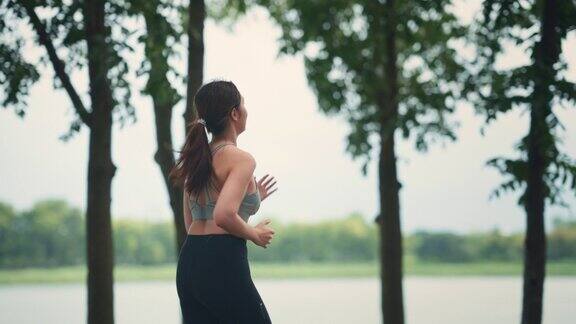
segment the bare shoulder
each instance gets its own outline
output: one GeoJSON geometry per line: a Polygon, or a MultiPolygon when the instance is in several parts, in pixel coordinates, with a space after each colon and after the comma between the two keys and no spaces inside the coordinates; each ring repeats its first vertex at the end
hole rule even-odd
{"type": "Polygon", "coordinates": [[[224,152],[222,153],[226,155],[226,158],[229,162],[230,167],[240,166],[242,167],[255,169],[256,165],[256,161],[252,154],[235,146],[232,146],[224,152]]]}

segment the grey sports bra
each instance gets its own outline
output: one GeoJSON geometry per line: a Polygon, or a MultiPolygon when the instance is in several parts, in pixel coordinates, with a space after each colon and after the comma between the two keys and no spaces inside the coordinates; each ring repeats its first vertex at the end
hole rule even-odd
{"type": "MultiPolygon", "coordinates": [[[[213,219],[213,213],[216,202],[212,200],[207,189],[205,187],[206,198],[206,202],[204,206],[198,203],[198,196],[195,200],[190,197],[190,209],[193,219],[205,220],[209,219],[213,219]]],[[[238,214],[247,222],[250,216],[255,214],[258,211],[261,201],[258,188],[256,191],[251,193],[246,193],[239,207],[238,214]]],[[[220,148],[226,145],[230,145],[233,143],[224,143],[213,149],[212,154],[213,154],[220,148]]]]}

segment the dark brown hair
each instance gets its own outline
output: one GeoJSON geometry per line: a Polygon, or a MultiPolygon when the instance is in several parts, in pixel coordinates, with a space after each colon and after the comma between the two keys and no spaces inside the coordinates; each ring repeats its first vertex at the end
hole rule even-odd
{"type": "Polygon", "coordinates": [[[216,80],[200,86],[194,97],[194,103],[198,118],[204,119],[206,126],[199,123],[197,118],[188,124],[190,126],[178,160],[168,175],[176,186],[183,187],[189,193],[193,193],[196,197],[206,185],[214,184],[215,174],[212,165],[212,156],[205,128],[214,136],[222,133],[228,125],[231,111],[241,105],[241,94],[232,81],[216,80]]]}

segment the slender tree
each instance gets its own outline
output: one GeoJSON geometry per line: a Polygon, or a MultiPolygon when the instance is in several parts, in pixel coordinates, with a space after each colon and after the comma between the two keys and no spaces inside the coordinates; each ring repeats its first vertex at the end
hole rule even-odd
{"type": "Polygon", "coordinates": [[[107,75],[110,68],[109,49],[106,40],[109,36],[109,31],[105,25],[105,1],[100,0],[83,0],[83,14],[85,18],[85,33],[87,48],[88,65],[90,84],[90,96],[92,107],[89,147],[88,178],[87,228],[88,294],[88,323],[114,323],[113,300],[113,267],[114,263],[110,206],[111,202],[111,185],[116,169],[111,156],[112,132],[112,116],[113,102],[111,85],[107,75]]]}
{"type": "Polygon", "coordinates": [[[188,2],[188,6],[184,7],[182,3],[163,0],[130,0],[128,10],[129,15],[141,15],[144,19],[147,31],[139,37],[145,48],[145,59],[142,64],[138,74],[148,74],[148,81],[142,92],[151,96],[154,107],[157,147],[155,159],[160,168],[168,193],[173,214],[176,234],[176,247],[178,251],[184,241],[187,230],[184,226],[182,203],[184,193],[169,181],[169,173],[175,164],[171,127],[173,107],[183,98],[177,91],[177,82],[182,79],[186,86],[186,103],[183,118],[185,134],[189,131],[190,121],[196,119],[197,113],[193,103],[194,95],[203,83],[204,75],[204,28],[205,20],[210,16],[217,21],[225,20],[226,16],[226,7],[216,9],[209,15],[204,0],[192,0],[188,2]],[[170,64],[170,60],[177,57],[178,53],[174,48],[183,34],[184,29],[188,38],[187,49],[187,73],[182,77],[178,71],[170,64]],[[185,12],[183,21],[171,21],[181,10],[185,12]],[[174,76],[177,81],[171,82],[169,76],[174,76]]]}
{"type": "Polygon", "coordinates": [[[203,81],[204,75],[204,26],[206,15],[206,5],[204,0],[190,0],[188,10],[187,32],[188,38],[188,64],[186,102],[186,108],[183,115],[186,135],[190,129],[189,122],[197,117],[197,112],[194,106],[193,101],[195,93],[201,86],[203,81]]]}
{"type": "Polygon", "coordinates": [[[149,95],[152,100],[155,122],[155,132],[157,148],[154,158],[161,172],[168,195],[170,204],[173,214],[175,233],[175,250],[177,254],[184,241],[186,232],[183,217],[182,191],[170,182],[168,176],[175,163],[172,134],[172,118],[173,108],[181,101],[182,97],[177,90],[179,85],[183,83],[185,79],[171,63],[178,58],[180,45],[186,20],[182,24],[181,14],[186,8],[183,3],[163,0],[132,0],[127,2],[127,15],[132,16],[140,16],[144,19],[145,28],[138,38],[144,47],[144,58],[137,73],[148,77],[146,84],[142,91],[144,95],[149,95]]]}
{"type": "Polygon", "coordinates": [[[19,116],[24,116],[26,107],[25,100],[31,85],[39,79],[39,72],[34,63],[27,62],[22,52],[26,40],[19,33],[18,24],[29,23],[36,36],[36,43],[44,48],[46,53],[41,59],[42,63],[50,64],[54,71],[56,88],[64,88],[70,99],[77,115],[68,132],[62,136],[62,140],[69,140],[84,124],[90,129],[89,140],[86,219],[87,245],[88,323],[106,324],[114,322],[113,293],[113,266],[114,262],[110,208],[111,204],[111,185],[116,169],[111,156],[113,113],[115,107],[123,108],[119,116],[122,122],[133,115],[133,110],[129,103],[130,91],[124,78],[128,70],[127,65],[119,53],[126,49],[127,29],[117,24],[122,42],[115,42],[112,37],[110,19],[116,17],[117,5],[100,0],[88,0],[65,3],[58,1],[10,1],[2,1],[0,10],[4,18],[1,24],[0,37],[9,40],[0,46],[3,62],[0,66],[0,81],[7,93],[3,106],[14,106],[19,116]],[[86,106],[71,77],[74,68],[82,68],[88,66],[90,109],[86,106]]]}
{"type": "Polygon", "coordinates": [[[567,65],[562,56],[562,42],[570,31],[576,30],[576,1],[540,0],[525,1],[513,0],[488,0],[483,3],[483,13],[478,19],[474,40],[478,47],[475,72],[471,79],[476,91],[472,92],[470,98],[474,101],[479,112],[485,115],[487,123],[497,119],[499,115],[515,109],[529,111],[529,131],[516,147],[521,156],[517,158],[496,157],[488,161],[488,165],[493,166],[508,179],[495,189],[491,196],[500,196],[503,192],[523,190],[518,202],[524,208],[526,215],[526,230],[524,246],[523,298],[521,324],[541,324],[546,259],[545,204],[566,206],[561,194],[567,188],[576,191],[576,162],[560,150],[561,135],[559,131],[563,127],[552,106],[573,107],[576,99],[576,85],[564,77],[567,65]],[[507,69],[498,69],[495,63],[497,58],[505,52],[504,41],[511,41],[515,45],[532,53],[530,63],[507,69]]]}
{"type": "Polygon", "coordinates": [[[204,23],[209,16],[218,22],[223,21],[233,15],[231,9],[235,7],[225,3],[223,7],[216,7],[209,14],[204,0],[195,0],[189,1],[187,6],[182,2],[178,1],[156,0],[132,0],[127,2],[126,13],[130,16],[138,15],[144,18],[145,30],[138,38],[144,46],[145,57],[138,72],[139,76],[146,73],[148,80],[142,92],[152,98],[154,108],[157,148],[154,157],[161,171],[167,190],[173,214],[176,236],[176,249],[179,250],[184,241],[186,233],[184,226],[182,203],[183,193],[169,181],[169,172],[175,164],[171,127],[173,108],[182,98],[177,89],[181,82],[186,83],[186,104],[183,116],[186,134],[189,130],[189,122],[196,118],[197,112],[193,102],[194,95],[203,82],[204,76],[204,23]],[[174,48],[179,47],[184,32],[188,36],[187,51],[187,72],[183,77],[170,61],[178,58],[180,53],[174,48]]]}
{"type": "Polygon", "coordinates": [[[399,196],[400,184],[397,173],[396,134],[398,130],[404,138],[413,138],[418,150],[425,151],[434,140],[455,139],[453,130],[458,124],[447,119],[454,110],[456,101],[462,95],[464,71],[453,44],[466,34],[450,10],[451,1],[371,1],[329,1],[259,0],[254,2],[267,8],[271,16],[281,26],[280,49],[281,54],[303,54],[309,84],[316,94],[320,111],[328,115],[344,115],[351,126],[346,149],[354,158],[363,158],[362,174],[366,175],[372,149],[379,149],[378,168],[380,212],[376,218],[379,228],[380,244],[381,307],[384,323],[404,324],[402,276],[403,271],[402,260],[403,255],[399,196]]]}

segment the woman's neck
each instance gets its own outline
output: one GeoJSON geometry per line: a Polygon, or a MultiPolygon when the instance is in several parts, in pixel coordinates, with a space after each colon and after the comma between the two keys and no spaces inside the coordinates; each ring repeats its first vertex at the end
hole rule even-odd
{"type": "Polygon", "coordinates": [[[210,143],[212,145],[217,145],[223,143],[230,143],[236,145],[237,145],[237,139],[234,135],[234,137],[230,136],[224,136],[222,137],[214,137],[210,143]]]}

